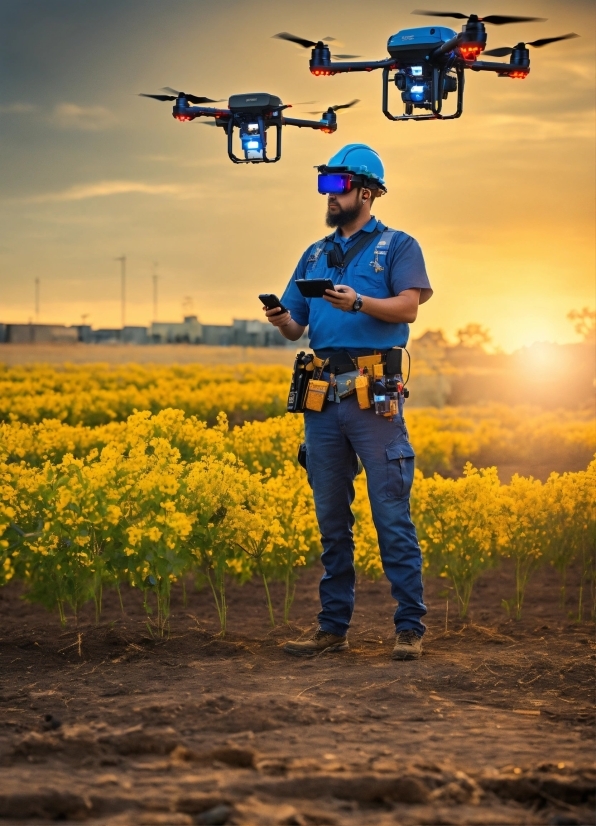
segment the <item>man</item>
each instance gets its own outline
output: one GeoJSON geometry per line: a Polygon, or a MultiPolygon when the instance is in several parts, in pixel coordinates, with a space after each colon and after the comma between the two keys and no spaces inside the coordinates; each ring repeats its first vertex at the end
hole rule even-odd
{"type": "MultiPolygon", "coordinates": [[[[420,247],[414,239],[400,231],[390,230],[370,215],[373,201],[386,193],[383,163],[376,152],[364,144],[347,144],[324,166],[319,167],[319,192],[327,195],[327,225],[336,229],[334,234],[306,249],[282,297],[285,313],[279,308],[264,310],[268,319],[288,341],[298,340],[308,325],[311,348],[324,364],[322,379],[330,381],[358,368],[357,357],[381,353],[384,359],[389,349],[407,345],[410,323],[416,319],[418,306],[432,295],[420,247]],[[321,298],[305,298],[297,288],[296,279],[330,278],[335,286],[321,298]]],[[[383,567],[398,605],[395,614],[396,640],[392,656],[400,661],[421,656],[426,609],[423,602],[421,551],[410,515],[409,496],[414,474],[414,457],[402,415],[404,394],[399,395],[399,413],[391,418],[374,413],[376,408],[360,409],[355,392],[339,400],[336,393],[321,411],[305,409],[306,465],[322,539],[324,574],[320,584],[321,611],[318,616],[319,628],[310,639],[287,642],[286,653],[310,657],[323,651],[341,651],[348,648],[347,634],[354,607],[355,581],[352,501],[358,456],[364,466],[383,567]]]]}

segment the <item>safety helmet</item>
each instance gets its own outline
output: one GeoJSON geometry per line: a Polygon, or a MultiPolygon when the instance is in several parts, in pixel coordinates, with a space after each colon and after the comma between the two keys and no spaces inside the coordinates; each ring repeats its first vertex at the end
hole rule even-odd
{"type": "Polygon", "coordinates": [[[320,173],[337,173],[346,172],[363,177],[376,184],[385,191],[384,166],[378,153],[366,144],[356,143],[346,145],[333,155],[326,165],[318,167],[320,173]]]}

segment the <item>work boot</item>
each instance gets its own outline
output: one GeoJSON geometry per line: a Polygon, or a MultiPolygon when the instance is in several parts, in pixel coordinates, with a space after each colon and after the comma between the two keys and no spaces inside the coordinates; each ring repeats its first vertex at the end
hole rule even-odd
{"type": "Polygon", "coordinates": [[[422,638],[413,629],[408,629],[397,633],[395,645],[392,654],[392,659],[399,660],[408,660],[420,658],[422,653],[422,638]]]}
{"type": "Polygon", "coordinates": [[[346,636],[339,636],[326,632],[319,628],[312,637],[304,640],[290,641],[285,644],[284,649],[287,653],[297,656],[314,656],[325,651],[330,652],[335,652],[347,650],[349,646],[346,636]]]}

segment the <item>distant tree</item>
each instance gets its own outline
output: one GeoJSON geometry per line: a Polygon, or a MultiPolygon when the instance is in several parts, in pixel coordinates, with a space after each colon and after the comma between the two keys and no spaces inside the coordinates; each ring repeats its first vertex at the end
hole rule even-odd
{"type": "Polygon", "coordinates": [[[456,335],[459,345],[466,348],[475,349],[485,349],[492,341],[492,337],[489,331],[480,325],[475,323],[470,323],[461,329],[457,330],[456,335]]]}
{"type": "Polygon", "coordinates": [[[575,332],[579,335],[586,341],[593,342],[596,338],[596,311],[590,310],[587,306],[579,310],[571,310],[566,316],[573,324],[575,332]]]}
{"type": "Polygon", "coordinates": [[[436,330],[428,330],[418,338],[416,339],[416,343],[428,346],[443,348],[450,346],[442,329],[436,330]]]}

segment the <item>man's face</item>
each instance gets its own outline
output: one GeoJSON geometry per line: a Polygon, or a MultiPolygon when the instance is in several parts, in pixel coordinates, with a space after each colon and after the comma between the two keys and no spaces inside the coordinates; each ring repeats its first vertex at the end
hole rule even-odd
{"type": "Polygon", "coordinates": [[[362,196],[363,191],[370,192],[361,188],[357,188],[347,193],[341,194],[329,194],[327,203],[326,224],[330,227],[341,227],[346,225],[358,218],[364,206],[364,202],[362,196]]]}

